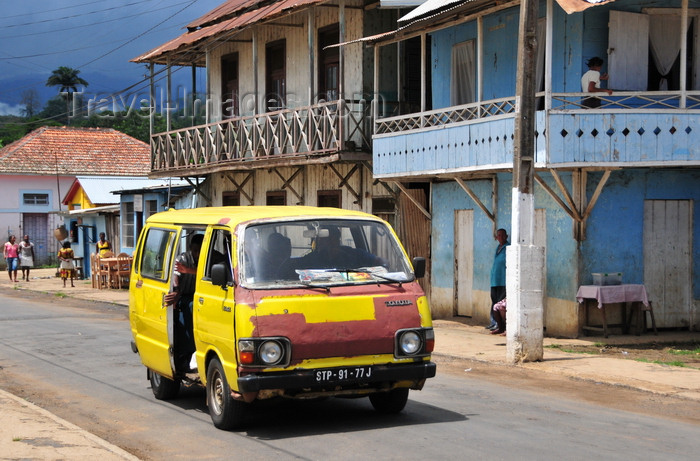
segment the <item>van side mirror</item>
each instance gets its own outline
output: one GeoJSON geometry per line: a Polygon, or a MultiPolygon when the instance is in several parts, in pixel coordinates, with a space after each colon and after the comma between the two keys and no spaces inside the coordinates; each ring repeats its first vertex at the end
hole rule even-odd
{"type": "Polygon", "coordinates": [[[211,271],[211,275],[212,283],[217,286],[220,286],[225,289],[230,281],[230,272],[226,264],[222,263],[218,263],[213,265],[211,271]]]}
{"type": "Polygon", "coordinates": [[[414,257],[412,260],[413,267],[416,278],[422,278],[425,276],[426,262],[425,258],[423,257],[414,257]]]}

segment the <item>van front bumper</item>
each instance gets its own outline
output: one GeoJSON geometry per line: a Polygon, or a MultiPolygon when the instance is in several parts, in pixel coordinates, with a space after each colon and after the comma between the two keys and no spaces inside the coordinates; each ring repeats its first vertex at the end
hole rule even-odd
{"type": "Polygon", "coordinates": [[[341,388],[386,387],[396,382],[403,381],[413,381],[418,382],[436,376],[436,365],[432,362],[419,362],[421,363],[397,364],[389,365],[357,366],[317,369],[301,369],[288,372],[284,372],[249,374],[238,378],[237,382],[240,393],[256,392],[264,390],[282,389],[287,390],[320,390],[328,388],[336,389],[341,388]],[[356,378],[342,379],[336,379],[329,381],[320,381],[318,377],[330,375],[341,376],[348,370],[366,369],[371,367],[371,374],[356,378]]]}

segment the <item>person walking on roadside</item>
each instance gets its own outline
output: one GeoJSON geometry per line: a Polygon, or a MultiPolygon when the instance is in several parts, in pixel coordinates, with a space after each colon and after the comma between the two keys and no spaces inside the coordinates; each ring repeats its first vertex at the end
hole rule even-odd
{"type": "Polygon", "coordinates": [[[494,305],[500,301],[506,298],[506,247],[510,245],[508,241],[508,234],[504,228],[498,229],[494,238],[499,244],[496,250],[490,276],[491,286],[491,293],[490,291],[491,303],[490,316],[491,322],[486,328],[490,330],[495,330],[499,329],[493,309],[494,305]]]}
{"type": "Polygon", "coordinates": [[[22,273],[22,279],[27,282],[29,282],[30,269],[34,267],[34,244],[30,240],[28,235],[24,235],[23,240],[19,244],[19,256],[20,260],[19,262],[22,273]]]}
{"type": "Polygon", "coordinates": [[[75,267],[73,262],[74,256],[70,241],[66,240],[63,244],[57,255],[60,262],[60,272],[64,287],[66,287],[66,281],[70,277],[71,287],[75,286],[73,281],[75,276],[75,267]]]}
{"type": "Polygon", "coordinates": [[[10,278],[10,281],[18,282],[17,276],[19,260],[19,247],[16,242],[16,238],[14,235],[10,235],[8,240],[4,246],[4,256],[6,260],[8,274],[10,278]]]}

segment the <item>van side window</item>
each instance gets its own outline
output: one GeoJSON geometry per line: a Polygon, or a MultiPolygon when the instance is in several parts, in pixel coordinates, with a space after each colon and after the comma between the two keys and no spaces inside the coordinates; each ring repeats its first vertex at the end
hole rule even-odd
{"type": "Polygon", "coordinates": [[[142,251],[141,264],[140,268],[142,276],[159,280],[164,281],[168,279],[168,266],[171,259],[175,234],[175,230],[151,228],[146,236],[142,251]]]}
{"type": "Polygon", "coordinates": [[[209,249],[207,257],[204,278],[210,281],[213,264],[223,263],[227,266],[228,282],[232,282],[233,278],[231,268],[231,236],[229,231],[224,229],[214,229],[212,233],[211,243],[209,249]]]}

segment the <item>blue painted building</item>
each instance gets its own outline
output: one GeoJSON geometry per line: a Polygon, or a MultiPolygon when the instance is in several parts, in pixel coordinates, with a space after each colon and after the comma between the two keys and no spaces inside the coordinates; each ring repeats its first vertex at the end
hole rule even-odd
{"type": "MultiPolygon", "coordinates": [[[[578,286],[592,283],[592,272],[623,272],[623,283],[645,284],[659,328],[700,328],[700,170],[700,0],[618,0],[569,14],[555,0],[540,1],[536,58],[535,209],[535,244],[546,248],[544,319],[547,335],[574,337],[580,334],[585,312],[575,299],[578,286]],[[601,106],[592,110],[582,103],[591,95],[582,91],[581,77],[588,69],[586,62],[594,56],[602,57],[609,80],[601,85],[614,91],[595,93],[601,106]]],[[[375,46],[375,75],[395,75],[396,79],[375,78],[373,162],[374,178],[397,186],[404,192],[414,189],[424,192],[428,205],[422,212],[430,222],[430,300],[435,317],[469,316],[488,322],[490,275],[497,228],[510,229],[519,14],[519,2],[430,0],[401,18],[396,32],[366,39],[375,46]]],[[[560,0],[567,9],[585,0],[560,0]]]]}

